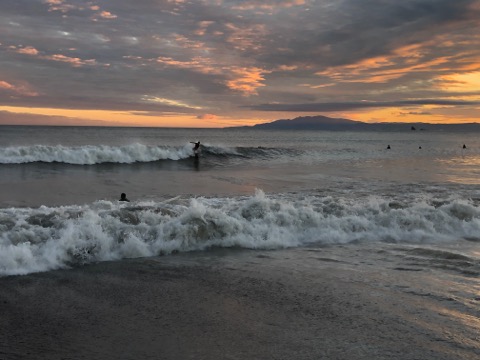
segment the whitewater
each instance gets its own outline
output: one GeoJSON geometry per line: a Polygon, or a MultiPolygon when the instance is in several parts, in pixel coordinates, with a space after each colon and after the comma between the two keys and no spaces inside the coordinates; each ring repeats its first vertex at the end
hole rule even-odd
{"type": "Polygon", "coordinates": [[[36,145],[30,146],[8,147],[0,149],[0,163],[5,164],[19,164],[37,162],[55,162],[68,164],[87,165],[106,163],[114,163],[125,164],[137,162],[144,162],[157,161],[162,159],[177,160],[186,158],[191,155],[191,149],[187,146],[177,149],[171,149],[159,146],[155,147],[141,144],[133,144],[119,147],[109,146],[90,146],[90,145],[79,147],[54,146],[36,145]]]}
{"type": "Polygon", "coordinates": [[[216,247],[234,247],[252,249],[277,249],[315,244],[319,245],[379,242],[417,244],[432,244],[463,239],[480,243],[480,200],[472,201],[457,199],[441,200],[433,198],[400,202],[372,195],[354,200],[345,197],[315,196],[308,195],[298,196],[287,195],[268,197],[259,189],[252,197],[175,199],[170,202],[144,202],[126,203],[99,201],[89,205],[16,209],[10,208],[0,210],[0,275],[12,275],[49,270],[94,262],[171,254],[176,252],[201,251],[216,247]]]}

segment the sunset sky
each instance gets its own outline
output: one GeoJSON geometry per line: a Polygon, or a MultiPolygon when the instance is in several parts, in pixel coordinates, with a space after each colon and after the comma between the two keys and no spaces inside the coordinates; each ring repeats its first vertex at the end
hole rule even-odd
{"type": "Polygon", "coordinates": [[[175,0],[0,0],[0,124],[113,125],[129,126],[220,127],[247,125],[300,116],[321,115],[371,122],[418,122],[449,123],[480,122],[480,0],[175,0]]]}

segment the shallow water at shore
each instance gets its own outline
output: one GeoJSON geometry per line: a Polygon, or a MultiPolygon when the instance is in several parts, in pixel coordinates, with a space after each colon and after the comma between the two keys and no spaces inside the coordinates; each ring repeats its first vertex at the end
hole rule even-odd
{"type": "Polygon", "coordinates": [[[479,289],[478,276],[466,276],[464,271],[470,255],[446,256],[457,252],[451,249],[429,251],[428,247],[388,245],[377,247],[351,244],[343,246],[312,247],[270,251],[224,250],[112,262],[105,262],[74,269],[40,273],[19,277],[0,278],[2,310],[0,314],[0,355],[8,359],[30,358],[35,359],[92,358],[115,359],[146,358],[181,359],[189,358],[204,359],[228,358],[283,359],[341,358],[356,359],[476,359],[480,354],[479,289]]]}

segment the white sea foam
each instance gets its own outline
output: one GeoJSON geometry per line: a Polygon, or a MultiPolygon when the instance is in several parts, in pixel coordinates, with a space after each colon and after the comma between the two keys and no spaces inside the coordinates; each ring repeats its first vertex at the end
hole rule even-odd
{"type": "Polygon", "coordinates": [[[0,164],[19,164],[37,162],[54,162],[83,165],[88,165],[104,163],[120,163],[149,162],[167,159],[172,160],[178,160],[186,158],[194,154],[190,145],[185,145],[182,147],[149,146],[138,143],[122,146],[92,145],[88,145],[71,147],[62,145],[50,146],[44,145],[20,146],[0,148],[0,164]]]}
{"type": "Polygon", "coordinates": [[[0,275],[25,274],[99,261],[172,254],[176,252],[205,250],[212,247],[237,247],[253,249],[274,249],[300,246],[312,243],[329,244],[341,244],[356,241],[410,243],[453,241],[463,238],[478,239],[480,232],[480,210],[477,204],[467,200],[451,200],[440,203],[427,198],[401,203],[377,196],[354,199],[342,196],[330,197],[290,195],[267,196],[260,190],[253,197],[231,198],[197,198],[166,203],[156,202],[121,203],[105,201],[96,202],[90,205],[78,206],[0,209],[0,275]]]}

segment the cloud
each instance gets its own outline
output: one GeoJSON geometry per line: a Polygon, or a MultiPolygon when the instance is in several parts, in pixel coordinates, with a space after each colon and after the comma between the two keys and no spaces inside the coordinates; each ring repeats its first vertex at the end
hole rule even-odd
{"type": "Polygon", "coordinates": [[[19,95],[29,97],[38,96],[39,94],[35,91],[32,89],[30,85],[26,83],[22,83],[12,84],[6,81],[1,81],[0,79],[0,94],[2,90],[6,91],[8,93],[15,95],[19,95]]]}
{"type": "Polygon", "coordinates": [[[150,103],[154,103],[165,104],[173,107],[184,108],[199,110],[203,109],[201,107],[187,104],[183,102],[175,100],[150,96],[144,96],[143,99],[146,102],[150,103]]]}
{"type": "Polygon", "coordinates": [[[187,69],[204,74],[208,74],[220,76],[224,80],[220,80],[230,89],[239,92],[246,96],[257,95],[257,88],[264,86],[263,81],[265,80],[264,75],[269,72],[256,67],[223,66],[220,64],[217,65],[212,59],[198,57],[187,61],[182,61],[164,57],[155,60],[159,63],[168,66],[183,69],[187,69]]]}
{"type": "Polygon", "coordinates": [[[255,95],[257,94],[257,88],[264,86],[263,81],[265,80],[264,75],[265,71],[259,68],[254,67],[252,68],[231,68],[231,75],[232,79],[228,80],[226,84],[230,89],[238,91],[242,93],[246,96],[255,95]]]}
{"type": "Polygon", "coordinates": [[[66,13],[74,9],[76,9],[76,6],[71,4],[67,4],[65,0],[43,0],[43,3],[48,5],[48,11],[58,11],[64,13],[66,13]]]}
{"type": "Polygon", "coordinates": [[[251,109],[263,111],[303,112],[330,112],[354,110],[360,109],[394,107],[417,106],[429,105],[444,106],[480,106],[480,101],[447,100],[437,99],[423,99],[421,100],[387,101],[382,102],[376,101],[345,102],[323,103],[284,104],[263,104],[250,106],[251,109]]]}
{"type": "Polygon", "coordinates": [[[115,15],[110,12],[105,10],[101,10],[100,5],[94,5],[89,1],[79,2],[75,2],[71,0],[43,0],[42,2],[48,6],[48,12],[58,12],[62,13],[62,17],[68,18],[68,13],[72,12],[76,12],[76,13],[88,11],[93,11],[94,13],[91,17],[92,21],[97,21],[100,19],[116,19],[118,15],[115,15]]]}
{"type": "Polygon", "coordinates": [[[203,115],[199,115],[198,114],[197,119],[206,120],[214,120],[218,119],[218,116],[213,114],[201,114],[203,115]]]}
{"type": "Polygon", "coordinates": [[[67,63],[75,67],[78,67],[86,65],[96,65],[96,59],[88,59],[84,60],[77,57],[71,57],[66,55],[60,54],[53,54],[51,55],[41,54],[38,50],[31,46],[22,47],[18,48],[14,46],[12,46],[9,48],[19,54],[27,55],[41,59],[67,63]]]}
{"type": "MultiPolygon", "coordinates": [[[[141,112],[214,113],[226,118],[240,110],[244,119],[258,119],[259,111],[304,111],[309,108],[324,111],[366,109],[384,106],[403,106],[412,99],[428,101],[438,99],[478,101],[478,75],[480,68],[480,0],[417,0],[395,1],[371,0],[245,0],[144,0],[140,1],[88,0],[0,0],[0,57],[3,79],[1,103],[5,105],[71,108],[125,109],[141,112]]],[[[450,107],[475,106],[451,102],[450,107]]]]}
{"type": "Polygon", "coordinates": [[[111,13],[108,11],[102,10],[104,11],[99,11],[93,15],[92,19],[95,21],[96,21],[99,19],[116,19],[117,17],[118,16],[111,13]]]}
{"type": "Polygon", "coordinates": [[[23,54],[30,55],[34,56],[39,54],[38,50],[30,46],[26,46],[28,47],[20,48],[16,49],[16,52],[20,54],[23,54]]]}
{"type": "Polygon", "coordinates": [[[430,116],[434,114],[431,112],[421,112],[411,111],[409,112],[401,112],[397,114],[400,116],[418,115],[421,116],[430,116]]]}
{"type": "Polygon", "coordinates": [[[279,8],[290,8],[296,6],[301,6],[306,4],[307,0],[260,0],[262,1],[256,0],[246,0],[248,1],[243,1],[239,4],[232,5],[232,9],[237,10],[241,10],[264,9],[273,10],[279,8]]]}
{"type": "Polygon", "coordinates": [[[72,65],[72,66],[79,67],[85,65],[93,65],[97,62],[93,59],[83,60],[79,58],[66,56],[62,54],[53,54],[55,55],[51,55],[42,57],[43,58],[49,60],[68,63],[72,65]]]}

